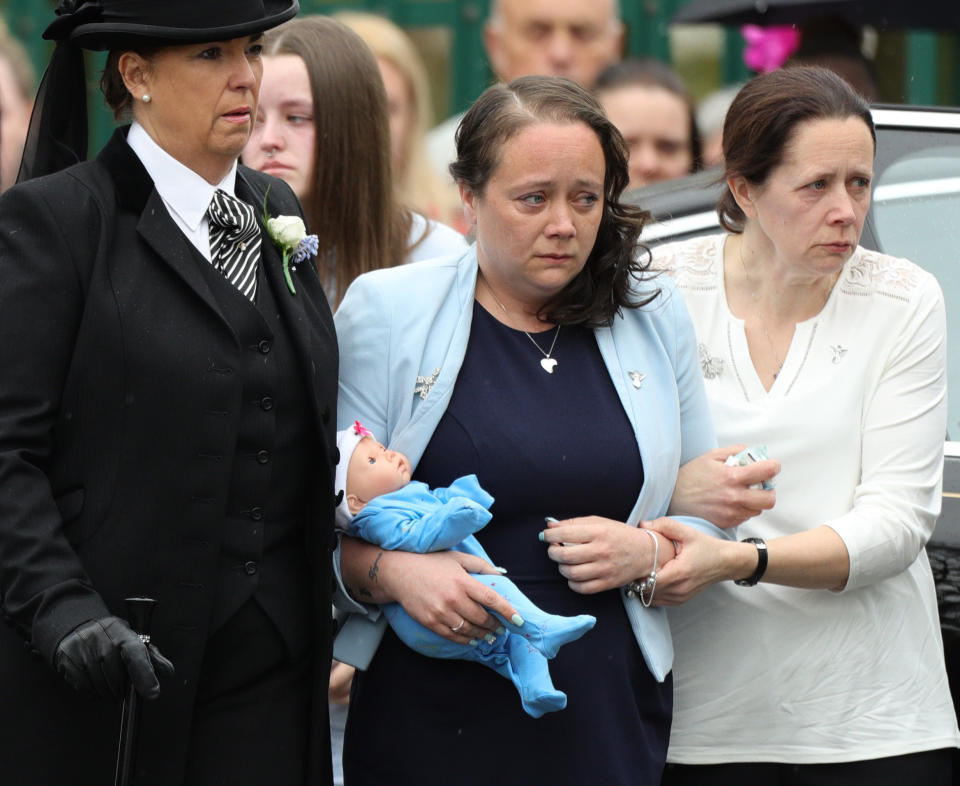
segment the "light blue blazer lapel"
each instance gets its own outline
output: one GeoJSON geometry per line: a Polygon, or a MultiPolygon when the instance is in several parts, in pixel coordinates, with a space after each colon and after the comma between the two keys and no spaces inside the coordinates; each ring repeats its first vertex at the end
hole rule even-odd
{"type": "Polygon", "coordinates": [[[390,447],[405,454],[416,467],[451,400],[457,377],[464,359],[471,329],[477,273],[475,246],[463,255],[457,266],[453,282],[453,297],[446,298],[432,325],[420,359],[420,377],[429,377],[439,370],[425,397],[421,397],[410,388],[413,410],[410,419],[391,435],[390,447]]]}
{"type": "MultiPolygon", "coordinates": [[[[679,447],[675,445],[679,438],[672,426],[674,419],[664,414],[677,406],[674,374],[647,313],[629,311],[627,318],[617,317],[612,328],[601,328],[596,331],[596,340],[616,391],[633,428],[644,466],[644,484],[627,522],[635,526],[643,519],[665,514],[672,492],[679,447]]],[[[627,614],[645,662],[655,679],[662,682],[672,667],[674,652],[665,608],[644,608],[637,597],[629,597],[620,589],[627,614]]]]}
{"type": "Polygon", "coordinates": [[[676,436],[671,428],[671,418],[663,418],[664,407],[670,407],[677,394],[672,389],[674,381],[671,368],[665,366],[661,348],[656,335],[644,325],[642,330],[618,330],[603,328],[596,331],[597,342],[620,401],[632,425],[643,462],[644,482],[641,492],[626,523],[637,525],[641,519],[661,516],[667,506],[663,503],[672,495],[674,473],[668,470],[680,452],[672,447],[676,436]],[[634,382],[634,377],[640,379],[638,387],[634,382]]]}
{"type": "MultiPolygon", "coordinates": [[[[422,293],[408,292],[410,313],[419,318],[436,306],[437,310],[422,348],[418,347],[416,341],[401,341],[401,346],[391,349],[405,352],[399,367],[405,368],[415,362],[418,373],[413,376],[428,377],[437,372],[436,379],[423,398],[414,392],[414,378],[402,380],[399,394],[402,400],[394,403],[405,413],[396,428],[388,431],[389,447],[406,454],[415,468],[451,400],[455,383],[464,359],[471,328],[477,271],[475,247],[471,247],[457,264],[448,289],[437,287],[424,302],[422,293]],[[419,358],[408,358],[405,353],[420,348],[419,358]]],[[[369,611],[365,615],[351,614],[334,640],[333,658],[366,670],[384,634],[387,622],[379,611],[369,611]]],[[[335,560],[335,569],[340,585],[339,560],[335,560]]]]}

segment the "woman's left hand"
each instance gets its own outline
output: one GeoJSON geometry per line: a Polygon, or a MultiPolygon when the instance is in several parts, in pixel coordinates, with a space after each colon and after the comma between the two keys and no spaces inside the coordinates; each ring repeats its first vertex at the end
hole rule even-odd
{"type": "MultiPolygon", "coordinates": [[[[571,589],[582,594],[596,593],[623,586],[636,579],[649,573],[652,566],[655,549],[651,536],[639,528],[618,521],[596,516],[547,522],[547,529],[542,532],[541,539],[549,544],[548,556],[559,564],[559,572],[566,578],[571,589]]],[[[660,537],[658,567],[673,557],[673,547],[668,539],[660,537]]]]}
{"type": "Polygon", "coordinates": [[[776,499],[776,491],[759,489],[753,486],[773,479],[780,471],[780,462],[770,459],[751,463],[745,466],[726,466],[726,459],[744,449],[745,445],[733,445],[712,450],[680,466],[669,510],[671,514],[696,516],[707,520],[722,528],[736,526],[774,506],[776,499]]]}

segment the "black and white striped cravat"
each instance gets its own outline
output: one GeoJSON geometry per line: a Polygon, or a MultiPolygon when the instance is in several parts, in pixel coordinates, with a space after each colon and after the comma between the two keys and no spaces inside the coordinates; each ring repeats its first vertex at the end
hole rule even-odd
{"type": "Polygon", "coordinates": [[[211,261],[236,288],[251,301],[255,299],[257,284],[257,270],[261,248],[261,233],[251,206],[219,189],[214,194],[207,212],[210,234],[211,261]]]}

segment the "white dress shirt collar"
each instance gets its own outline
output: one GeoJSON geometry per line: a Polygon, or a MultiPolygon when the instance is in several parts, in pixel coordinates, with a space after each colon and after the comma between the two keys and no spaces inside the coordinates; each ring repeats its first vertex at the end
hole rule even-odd
{"type": "Polygon", "coordinates": [[[235,161],[226,176],[217,184],[212,185],[195,172],[174,158],[159,146],[139,123],[133,121],[127,136],[127,142],[143,164],[152,180],[157,191],[172,214],[176,222],[193,233],[199,230],[214,193],[219,188],[234,197],[237,165],[235,161]]]}

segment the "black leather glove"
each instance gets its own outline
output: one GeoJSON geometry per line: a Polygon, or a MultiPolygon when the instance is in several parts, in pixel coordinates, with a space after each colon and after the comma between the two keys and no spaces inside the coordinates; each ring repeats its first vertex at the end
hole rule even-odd
{"type": "Polygon", "coordinates": [[[153,644],[144,644],[123,619],[112,616],[81,624],[61,640],[54,655],[54,667],[75,690],[91,691],[105,698],[121,699],[125,688],[125,675],[129,677],[138,693],[147,700],[159,697],[160,690],[157,672],[170,677],[174,672],[173,664],[161,654],[153,644]]]}

